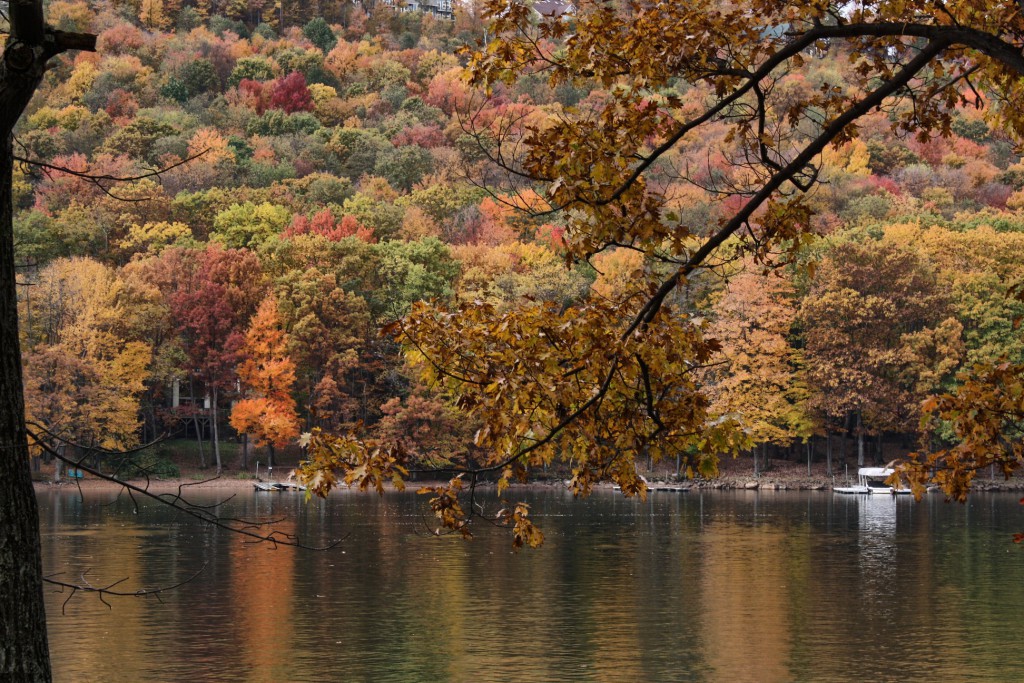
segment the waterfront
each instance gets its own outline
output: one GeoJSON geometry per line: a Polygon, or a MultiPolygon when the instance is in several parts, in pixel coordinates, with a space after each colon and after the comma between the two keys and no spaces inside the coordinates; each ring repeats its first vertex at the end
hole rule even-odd
{"type": "Polygon", "coordinates": [[[411,494],[363,495],[346,492],[306,504],[297,494],[241,494],[219,507],[224,516],[282,518],[279,527],[315,544],[344,539],[334,551],[318,552],[245,544],[241,538],[149,504],[133,514],[130,501],[107,493],[66,490],[40,492],[45,570],[76,581],[84,570],[95,586],[126,577],[126,589],[172,584],[205,567],[195,580],[158,600],[117,599],[110,610],[93,596],[78,594],[61,610],[67,594],[47,593],[51,648],[57,681],[299,681],[352,680],[395,681],[848,680],[850,675],[883,680],[1023,680],[1024,670],[1015,637],[1024,624],[1024,549],[1012,543],[1012,533],[1024,529],[1024,517],[1015,494],[982,494],[963,507],[930,495],[923,500],[834,496],[831,492],[705,492],[653,494],[646,503],[603,491],[582,502],[556,489],[512,493],[527,500],[547,539],[541,550],[512,553],[509,535],[482,526],[472,542],[431,536],[424,497],[411,494]]]}

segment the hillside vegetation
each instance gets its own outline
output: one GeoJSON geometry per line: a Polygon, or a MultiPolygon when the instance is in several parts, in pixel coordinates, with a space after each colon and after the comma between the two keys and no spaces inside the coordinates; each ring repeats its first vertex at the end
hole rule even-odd
{"type": "MultiPolygon", "coordinates": [[[[21,266],[21,326],[29,419],[73,443],[112,449],[131,447],[169,432],[219,439],[247,434],[257,446],[281,447],[315,426],[336,434],[352,430],[404,448],[422,468],[473,458],[480,421],[451,399],[441,373],[422,372],[423,350],[380,331],[424,300],[441,309],[525,310],[545,303],[562,312],[585,300],[615,311],[634,293],[638,273],[661,267],[628,243],[566,258],[565,214],[543,214],[547,199],[497,173],[487,157],[511,127],[544,126],[555,117],[600,105],[608,93],[527,74],[484,95],[467,84],[458,47],[484,37],[483,24],[470,5],[459,6],[455,21],[346,4],[334,16],[305,5],[96,3],[50,2],[49,21],[62,29],[99,33],[98,52],[67,55],[52,69],[16,132],[19,156],[45,165],[22,165],[16,175],[16,257],[21,266]],[[125,184],[102,179],[143,176],[125,184]]],[[[1024,276],[1024,166],[1009,139],[990,127],[980,101],[950,104],[947,135],[896,135],[891,124],[902,112],[883,108],[860,120],[858,137],[827,149],[810,199],[813,238],[801,239],[774,268],[743,249],[694,276],[672,297],[675,308],[701,320],[699,334],[718,343],[687,380],[706,390],[708,424],[738,427],[742,438],[722,437],[721,450],[785,454],[791,446],[813,441],[818,458],[847,458],[847,438],[860,442],[859,461],[880,457],[881,442],[941,444],[952,435],[946,422],[920,423],[922,402],[958,385],[957,373],[981,363],[1024,362],[1024,344],[1014,325],[1024,307],[1010,292],[1024,276]]],[[[736,208],[736,141],[725,124],[711,126],[658,159],[647,182],[669,199],[664,222],[709,231],[736,208]]],[[[851,81],[853,65],[841,45],[827,46],[774,84],[773,98],[798,100],[851,81]]],[[[682,449],[647,455],[676,459],[681,469],[713,475],[714,464],[682,449]]],[[[709,93],[681,82],[660,95],[697,108],[709,93]]],[[[688,344],[686,335],[668,336],[662,347],[688,344]]]]}

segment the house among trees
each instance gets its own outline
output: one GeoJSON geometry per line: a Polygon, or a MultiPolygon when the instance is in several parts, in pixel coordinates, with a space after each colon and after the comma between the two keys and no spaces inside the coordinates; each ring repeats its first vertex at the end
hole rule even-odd
{"type": "Polygon", "coordinates": [[[454,9],[452,0],[385,0],[385,3],[394,7],[400,11],[405,12],[421,11],[438,17],[450,20],[454,20],[454,9]]]}
{"type": "Polygon", "coordinates": [[[561,2],[557,0],[539,0],[533,4],[533,10],[542,17],[548,17],[559,18],[566,14],[572,14],[575,10],[573,3],[561,2]]]}

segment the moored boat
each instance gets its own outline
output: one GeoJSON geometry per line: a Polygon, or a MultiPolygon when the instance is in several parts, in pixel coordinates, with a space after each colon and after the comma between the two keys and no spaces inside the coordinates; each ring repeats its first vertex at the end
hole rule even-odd
{"type": "Polygon", "coordinates": [[[894,488],[885,482],[896,471],[891,467],[866,467],[858,469],[858,483],[852,486],[840,487],[834,487],[833,492],[843,494],[911,494],[909,487],[894,488]]]}
{"type": "Polygon", "coordinates": [[[305,491],[307,487],[293,482],[255,482],[254,487],[256,491],[284,491],[288,490],[305,491]]]}

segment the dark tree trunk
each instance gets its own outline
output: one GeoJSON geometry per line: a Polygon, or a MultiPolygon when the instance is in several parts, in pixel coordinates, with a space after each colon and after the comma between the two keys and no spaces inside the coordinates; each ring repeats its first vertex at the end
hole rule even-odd
{"type": "Polygon", "coordinates": [[[851,419],[848,413],[844,418],[843,431],[839,434],[840,442],[840,463],[844,468],[847,464],[847,435],[849,431],[851,419]]]}
{"type": "MultiPolygon", "coordinates": [[[[24,411],[13,238],[12,169],[13,165],[11,132],[41,78],[42,64],[37,64],[31,48],[15,43],[7,47],[0,71],[1,132],[0,161],[0,535],[0,634],[0,676],[19,677],[24,680],[50,680],[50,671],[42,583],[42,569],[37,505],[31,479],[24,411]]],[[[17,11],[12,1],[11,12],[17,11]]]]}
{"type": "MultiPolygon", "coordinates": [[[[3,137],[0,176],[0,597],[0,678],[7,680],[51,680],[43,599],[41,555],[37,505],[31,479],[24,410],[13,248],[11,180],[12,176],[11,139],[8,126],[3,137]]],[[[4,108],[11,106],[7,87],[0,87],[0,96],[4,108]]],[[[10,79],[7,73],[0,73],[5,86],[10,79]]],[[[35,86],[32,82],[27,94],[31,94],[35,86]]]]}
{"type": "Polygon", "coordinates": [[[833,476],[833,455],[832,436],[831,431],[826,430],[826,476],[833,476]]]}
{"type": "Polygon", "coordinates": [[[856,425],[857,437],[857,464],[858,468],[863,468],[865,465],[865,448],[864,431],[861,412],[858,412],[856,425]]]}
{"type": "Polygon", "coordinates": [[[38,510],[31,478],[24,410],[23,382],[18,327],[17,298],[13,238],[12,170],[13,166],[12,131],[40,82],[46,62],[54,55],[67,49],[95,49],[95,38],[49,30],[44,24],[41,0],[11,0],[9,7],[11,32],[0,63],[0,240],[0,679],[7,681],[50,681],[51,676],[44,604],[38,510]]]}

